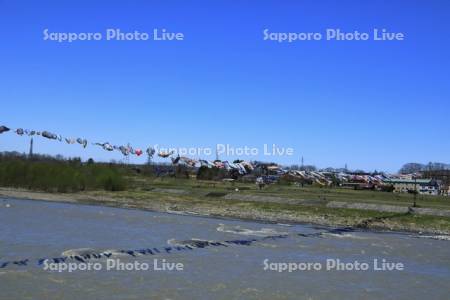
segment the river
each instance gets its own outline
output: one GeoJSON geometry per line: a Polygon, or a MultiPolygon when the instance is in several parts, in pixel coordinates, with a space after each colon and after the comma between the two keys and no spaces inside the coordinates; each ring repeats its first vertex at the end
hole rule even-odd
{"type": "Polygon", "coordinates": [[[447,236],[430,236],[414,234],[343,230],[309,225],[270,224],[255,222],[94,206],[28,200],[0,199],[0,299],[272,299],[447,299],[450,294],[450,242],[447,236]],[[46,270],[53,258],[68,258],[62,263],[52,263],[53,267],[71,263],[75,266],[81,263],[73,257],[82,257],[89,254],[82,264],[97,263],[100,269],[84,270],[46,270]],[[151,266],[145,270],[127,270],[107,265],[114,262],[123,266],[151,266]],[[355,270],[359,266],[366,266],[368,270],[355,270]],[[136,249],[153,249],[139,253],[136,249]]]}

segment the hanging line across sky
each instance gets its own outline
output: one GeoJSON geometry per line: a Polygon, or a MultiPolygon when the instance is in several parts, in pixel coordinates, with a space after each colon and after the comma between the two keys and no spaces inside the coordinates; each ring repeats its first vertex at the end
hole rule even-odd
{"type": "MultiPolygon", "coordinates": [[[[239,174],[243,175],[251,172],[255,167],[251,162],[239,160],[234,162],[222,161],[218,160],[212,161],[200,159],[198,160],[187,157],[176,155],[175,157],[175,151],[159,151],[158,154],[154,147],[150,146],[146,148],[145,152],[150,160],[156,155],[161,158],[170,159],[173,165],[182,164],[192,167],[222,168],[228,170],[236,170],[239,174]]],[[[85,148],[90,144],[87,139],[79,137],[63,137],[62,135],[49,131],[42,131],[19,128],[13,129],[1,124],[0,129],[0,134],[8,132],[13,132],[20,136],[26,136],[31,137],[36,136],[40,136],[49,140],[53,140],[59,142],[64,142],[69,145],[78,144],[85,148]]],[[[119,151],[125,157],[132,155],[139,157],[144,153],[144,148],[136,148],[129,145],[114,145],[109,142],[94,142],[89,145],[101,147],[104,150],[109,152],[114,151],[119,151]]]]}

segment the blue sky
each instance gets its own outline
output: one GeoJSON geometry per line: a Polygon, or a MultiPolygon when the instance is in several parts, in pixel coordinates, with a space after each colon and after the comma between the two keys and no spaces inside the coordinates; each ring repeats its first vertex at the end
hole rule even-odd
{"type": "MultiPolygon", "coordinates": [[[[157,144],[167,147],[213,147],[218,143],[261,148],[264,143],[294,148],[294,156],[255,158],[287,164],[298,163],[302,155],[306,163],[324,167],[343,167],[346,162],[351,169],[396,171],[405,162],[450,161],[449,116],[450,81],[448,1],[224,1],[24,1],[0,0],[0,102],[0,125],[52,131],[66,136],[85,137],[91,142],[108,141],[114,144],[131,144],[138,147],[157,144]],[[370,32],[376,28],[405,33],[405,41],[306,41],[291,43],[264,42],[262,31],[267,28],[272,32],[322,32],[328,28],[339,28],[344,31],[370,32]],[[123,31],[151,32],[155,28],[184,33],[185,40],[176,42],[136,41],[91,41],[64,43],[43,40],[43,31],[46,27],[52,32],[103,32],[108,28],[119,28],[123,31]]],[[[90,147],[84,150],[77,146],[37,138],[34,145],[37,152],[103,160],[120,159],[122,155],[90,147]]],[[[27,151],[29,139],[10,133],[0,135],[0,151],[27,151]]],[[[144,162],[146,158],[140,157],[131,161],[144,162]]]]}

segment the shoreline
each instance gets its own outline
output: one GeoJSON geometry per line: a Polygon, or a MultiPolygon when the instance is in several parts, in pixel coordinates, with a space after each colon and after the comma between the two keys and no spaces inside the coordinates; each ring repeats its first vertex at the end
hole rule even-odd
{"type": "MultiPolygon", "coordinates": [[[[218,205],[213,201],[190,201],[171,195],[165,195],[151,199],[143,199],[115,197],[114,193],[100,196],[93,192],[71,193],[52,193],[9,188],[0,188],[0,198],[8,198],[18,200],[25,200],[100,206],[127,209],[134,209],[146,211],[176,214],[191,216],[205,217],[277,224],[297,224],[330,227],[347,227],[363,231],[398,233],[406,233],[450,235],[450,230],[442,230],[420,226],[403,226],[389,221],[389,217],[377,217],[364,219],[356,225],[353,218],[332,218],[333,216],[317,214],[296,214],[288,210],[275,211],[271,209],[252,207],[242,208],[248,204],[243,201],[229,201],[229,205],[218,205]]],[[[357,211],[353,209],[345,209],[349,211],[357,211]]]]}

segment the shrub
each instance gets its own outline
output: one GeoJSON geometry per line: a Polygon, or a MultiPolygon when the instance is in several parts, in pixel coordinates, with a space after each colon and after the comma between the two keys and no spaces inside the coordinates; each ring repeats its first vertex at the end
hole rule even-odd
{"type": "Polygon", "coordinates": [[[197,179],[202,180],[220,180],[224,178],[228,177],[228,172],[224,169],[214,168],[216,167],[211,168],[205,167],[203,166],[199,168],[197,175],[197,179]]]}

